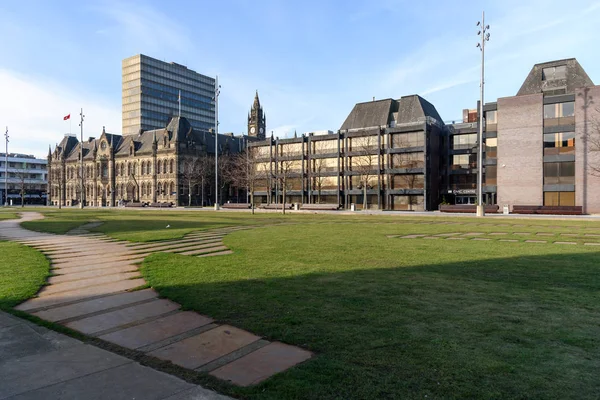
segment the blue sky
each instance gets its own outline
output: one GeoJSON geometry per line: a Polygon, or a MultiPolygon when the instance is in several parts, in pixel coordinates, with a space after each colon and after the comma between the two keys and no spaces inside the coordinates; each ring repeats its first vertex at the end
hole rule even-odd
{"type": "Polygon", "coordinates": [[[11,139],[9,151],[45,156],[49,144],[55,145],[69,129],[77,133],[79,108],[85,108],[84,136],[98,136],[105,125],[108,132],[121,133],[121,59],[140,53],[167,61],[175,61],[201,73],[219,77],[222,87],[219,107],[221,132],[245,133],[247,114],[257,89],[267,116],[268,130],[281,137],[303,132],[326,129],[337,130],[356,102],[418,93],[434,104],[445,121],[459,120],[464,108],[473,108],[478,100],[480,54],[477,48],[476,24],[484,7],[492,38],[486,48],[486,102],[515,94],[534,63],[575,56],[595,83],[600,83],[600,24],[600,1],[558,1],[427,1],[381,0],[359,1],[248,1],[244,0],[202,1],[46,1],[0,2],[0,127],[8,126],[11,139]],[[71,112],[71,125],[61,119],[71,112]]]}

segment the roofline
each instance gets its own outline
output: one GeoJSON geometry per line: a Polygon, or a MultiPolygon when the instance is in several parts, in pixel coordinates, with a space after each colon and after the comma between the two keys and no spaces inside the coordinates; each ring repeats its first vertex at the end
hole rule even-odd
{"type": "Polygon", "coordinates": [[[573,60],[577,61],[578,60],[574,57],[572,58],[561,59],[548,61],[542,63],[538,63],[534,64],[534,67],[539,66],[561,62],[573,61],[573,60]]]}
{"type": "Polygon", "coordinates": [[[363,102],[355,103],[355,105],[364,104],[379,102],[388,101],[394,101],[394,99],[392,98],[387,98],[383,99],[367,101],[363,102]]]}

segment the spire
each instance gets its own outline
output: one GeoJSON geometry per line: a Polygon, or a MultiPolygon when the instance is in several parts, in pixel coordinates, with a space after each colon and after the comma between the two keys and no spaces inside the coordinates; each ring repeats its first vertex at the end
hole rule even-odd
{"type": "Polygon", "coordinates": [[[294,134],[294,138],[297,138],[297,131],[295,130],[294,134]]]}
{"type": "Polygon", "coordinates": [[[253,109],[258,110],[260,109],[260,103],[257,89],[256,92],[255,97],[253,105],[253,109]]]}
{"type": "Polygon", "coordinates": [[[156,131],[154,131],[153,134],[153,143],[157,143],[156,131]]]}

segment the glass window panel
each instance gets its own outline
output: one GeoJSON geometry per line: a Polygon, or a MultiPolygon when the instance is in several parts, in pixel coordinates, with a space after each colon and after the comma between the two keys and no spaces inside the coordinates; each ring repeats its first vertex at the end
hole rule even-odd
{"type": "Polygon", "coordinates": [[[544,115],[544,119],[556,118],[557,116],[556,109],[556,105],[554,104],[546,104],[543,109],[544,115]]]}

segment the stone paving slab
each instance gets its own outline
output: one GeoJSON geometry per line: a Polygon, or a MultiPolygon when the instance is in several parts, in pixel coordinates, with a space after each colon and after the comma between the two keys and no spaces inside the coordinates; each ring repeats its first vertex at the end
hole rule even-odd
{"type": "Polygon", "coordinates": [[[211,247],[182,252],[177,254],[184,255],[197,255],[215,252],[223,251],[229,249],[225,246],[218,246],[214,247],[211,247]]]}
{"type": "Polygon", "coordinates": [[[32,313],[40,318],[54,322],[80,317],[106,310],[131,304],[149,300],[159,296],[152,288],[131,292],[125,292],[95,299],[76,303],[70,305],[57,307],[46,310],[32,313]]]}
{"type": "Polygon", "coordinates": [[[82,343],[74,339],[59,334],[55,332],[31,323],[25,323],[17,321],[16,325],[0,329],[0,362],[4,363],[14,359],[47,352],[73,346],[82,343]]]}
{"type": "Polygon", "coordinates": [[[160,400],[167,396],[194,388],[195,386],[172,376],[135,363],[129,363],[82,377],[78,379],[65,381],[16,396],[10,399],[19,400],[58,399],[73,400],[83,399],[88,400],[128,400],[132,399],[155,400],[160,400]]]}
{"type": "Polygon", "coordinates": [[[4,398],[83,376],[132,362],[124,357],[113,354],[90,345],[81,344],[67,348],[39,354],[32,355],[0,363],[0,398],[4,398]]]}
{"type": "Polygon", "coordinates": [[[584,245],[591,246],[600,246],[600,243],[584,243],[584,245]]]}
{"type": "Polygon", "coordinates": [[[117,282],[139,277],[141,273],[137,272],[130,272],[115,274],[99,276],[65,282],[62,282],[46,286],[38,293],[41,295],[47,295],[74,290],[106,283],[117,282]]]}
{"type": "Polygon", "coordinates": [[[567,242],[561,241],[557,241],[553,243],[555,244],[572,245],[577,245],[577,243],[575,242],[567,242]]]}
{"type": "Polygon", "coordinates": [[[163,359],[169,360],[176,364],[186,368],[193,369],[197,368],[214,360],[243,347],[260,339],[261,338],[250,333],[227,325],[223,325],[216,328],[193,337],[181,341],[149,353],[151,355],[163,359]]]}
{"type": "Polygon", "coordinates": [[[144,285],[145,281],[142,279],[134,279],[125,281],[106,284],[93,287],[80,289],[69,292],[64,292],[46,296],[33,298],[21,304],[15,308],[22,311],[32,310],[78,301],[92,297],[125,291],[144,285]]]}
{"type": "Polygon", "coordinates": [[[312,354],[305,350],[278,342],[274,342],[211,372],[210,374],[216,377],[230,382],[240,386],[249,386],[263,381],[276,373],[284,371],[295,365],[305,361],[311,358],[312,354]]]}
{"type": "Polygon", "coordinates": [[[0,312],[0,329],[1,329],[16,325],[20,323],[19,319],[10,315],[6,313],[0,312]]]}
{"type": "Polygon", "coordinates": [[[527,240],[524,242],[529,243],[547,243],[547,241],[535,240],[527,240]]]}
{"type": "Polygon", "coordinates": [[[231,398],[221,395],[207,389],[198,386],[194,388],[187,390],[166,398],[163,400],[231,400],[231,398]]]}
{"type": "Polygon", "coordinates": [[[218,245],[223,243],[222,241],[218,240],[216,241],[197,243],[187,243],[182,245],[178,245],[170,247],[166,247],[147,249],[143,251],[139,252],[134,252],[134,254],[142,255],[146,256],[155,252],[164,252],[169,253],[174,252],[178,252],[195,249],[209,247],[218,245]]]}
{"type": "Polygon", "coordinates": [[[233,254],[233,251],[229,250],[227,250],[225,251],[212,253],[204,254],[197,256],[198,257],[208,257],[226,255],[233,254]]]}
{"type": "MultiPolygon", "coordinates": [[[[114,268],[121,266],[128,266],[133,268],[137,268],[135,264],[137,260],[126,260],[124,261],[113,262],[103,263],[94,263],[76,266],[68,266],[64,267],[59,265],[52,266],[53,272],[59,274],[64,274],[79,273],[89,271],[114,268]]],[[[143,259],[140,259],[139,262],[143,262],[143,259]]]]}
{"type": "Polygon", "coordinates": [[[94,334],[147,319],[147,318],[159,316],[176,310],[180,308],[179,304],[163,299],[157,299],[150,302],[136,305],[78,320],[64,324],[69,328],[74,329],[83,333],[94,335],[94,334]]]}
{"type": "Polygon", "coordinates": [[[103,257],[101,261],[95,260],[89,261],[89,262],[82,260],[78,262],[74,261],[60,263],[56,263],[52,262],[53,268],[58,268],[62,269],[75,267],[80,268],[84,266],[94,265],[97,266],[114,266],[121,263],[128,263],[133,264],[144,261],[144,257],[137,255],[132,255],[132,257],[117,257],[113,259],[110,257],[103,257]]]}
{"type": "Polygon", "coordinates": [[[192,243],[201,243],[211,241],[218,241],[222,238],[207,239],[209,240],[191,238],[193,239],[173,240],[165,241],[142,244],[135,246],[131,245],[126,247],[129,249],[134,251],[163,246],[168,246],[181,244],[192,243]]]}
{"type": "MultiPolygon", "coordinates": [[[[124,265],[122,266],[110,267],[108,268],[76,272],[60,275],[55,275],[48,278],[47,282],[52,285],[55,284],[96,277],[123,273],[137,271],[137,267],[130,265],[124,265]]],[[[55,270],[56,273],[60,272],[60,270],[55,270]]]]}
{"type": "Polygon", "coordinates": [[[213,319],[201,315],[190,311],[185,311],[139,325],[113,332],[105,335],[99,336],[99,338],[131,349],[137,349],[183,333],[196,328],[212,323],[213,319]]]}

